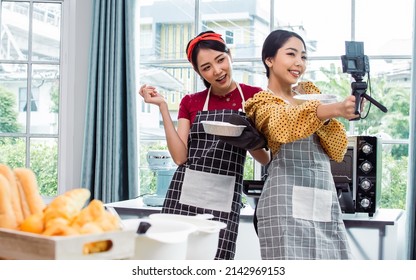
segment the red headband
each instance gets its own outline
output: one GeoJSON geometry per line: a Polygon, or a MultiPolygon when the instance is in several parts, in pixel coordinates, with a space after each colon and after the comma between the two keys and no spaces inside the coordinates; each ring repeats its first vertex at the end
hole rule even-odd
{"type": "Polygon", "coordinates": [[[191,56],[192,58],[192,53],[195,46],[198,42],[206,40],[211,40],[218,41],[224,43],[225,43],[220,34],[214,33],[205,33],[205,34],[198,36],[191,40],[191,41],[189,44],[187,54],[188,61],[192,63],[191,56]]]}

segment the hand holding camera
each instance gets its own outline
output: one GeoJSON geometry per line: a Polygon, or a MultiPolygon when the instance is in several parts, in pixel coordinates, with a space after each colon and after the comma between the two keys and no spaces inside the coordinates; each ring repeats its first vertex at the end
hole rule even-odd
{"type": "MultiPolygon", "coordinates": [[[[356,98],[355,103],[355,114],[361,114],[362,97],[368,100],[386,114],[387,108],[382,105],[366,93],[367,89],[367,82],[363,81],[363,77],[370,72],[369,61],[368,57],[364,53],[364,42],[345,41],[346,55],[341,56],[343,72],[351,74],[355,81],[351,83],[352,93],[356,98]]],[[[358,120],[362,118],[360,117],[350,120],[358,120]]]]}

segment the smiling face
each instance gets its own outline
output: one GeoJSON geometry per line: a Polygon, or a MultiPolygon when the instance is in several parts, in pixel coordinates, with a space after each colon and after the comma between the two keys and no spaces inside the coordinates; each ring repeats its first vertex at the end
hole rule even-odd
{"type": "Polygon", "coordinates": [[[277,81],[283,86],[291,85],[296,84],[299,79],[306,69],[306,64],[307,60],[306,51],[304,45],[302,41],[295,37],[291,37],[277,51],[274,57],[266,58],[266,62],[270,69],[270,77],[269,77],[271,81],[277,81]]]}
{"type": "Polygon", "coordinates": [[[233,82],[232,75],[232,69],[231,58],[227,53],[214,50],[210,49],[200,49],[197,57],[198,69],[199,74],[207,81],[211,84],[212,88],[211,91],[216,94],[223,95],[231,91],[235,86],[233,82]]]}

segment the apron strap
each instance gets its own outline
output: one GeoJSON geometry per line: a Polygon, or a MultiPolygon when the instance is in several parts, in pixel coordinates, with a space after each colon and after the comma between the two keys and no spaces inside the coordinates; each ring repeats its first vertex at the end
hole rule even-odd
{"type": "MultiPolygon", "coordinates": [[[[242,99],[242,109],[239,110],[243,110],[241,111],[245,112],[244,106],[245,104],[245,99],[243,93],[239,84],[240,83],[236,83],[236,86],[239,92],[242,99]]],[[[211,85],[208,90],[207,98],[206,99],[204,104],[203,111],[208,111],[208,105],[210,97],[211,87],[211,85]]]]}

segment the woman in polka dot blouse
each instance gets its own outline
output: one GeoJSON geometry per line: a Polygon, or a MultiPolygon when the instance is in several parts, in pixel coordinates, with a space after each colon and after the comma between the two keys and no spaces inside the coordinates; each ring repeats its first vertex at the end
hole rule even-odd
{"type": "Polygon", "coordinates": [[[330,159],[341,162],[347,149],[347,135],[344,127],[336,118],[352,119],[359,116],[354,114],[355,98],[352,94],[340,103],[324,104],[317,100],[312,100],[299,104],[294,97],[297,94],[320,93],[318,88],[310,82],[297,82],[306,69],[306,46],[304,40],[294,32],[282,30],[275,30],[269,34],[264,43],[262,53],[262,60],[265,66],[268,79],[268,89],[257,94],[245,103],[246,114],[253,120],[258,130],[266,136],[273,158],[267,169],[268,176],[257,205],[258,233],[262,259],[350,259],[351,255],[341,211],[330,167],[330,159]]]}

